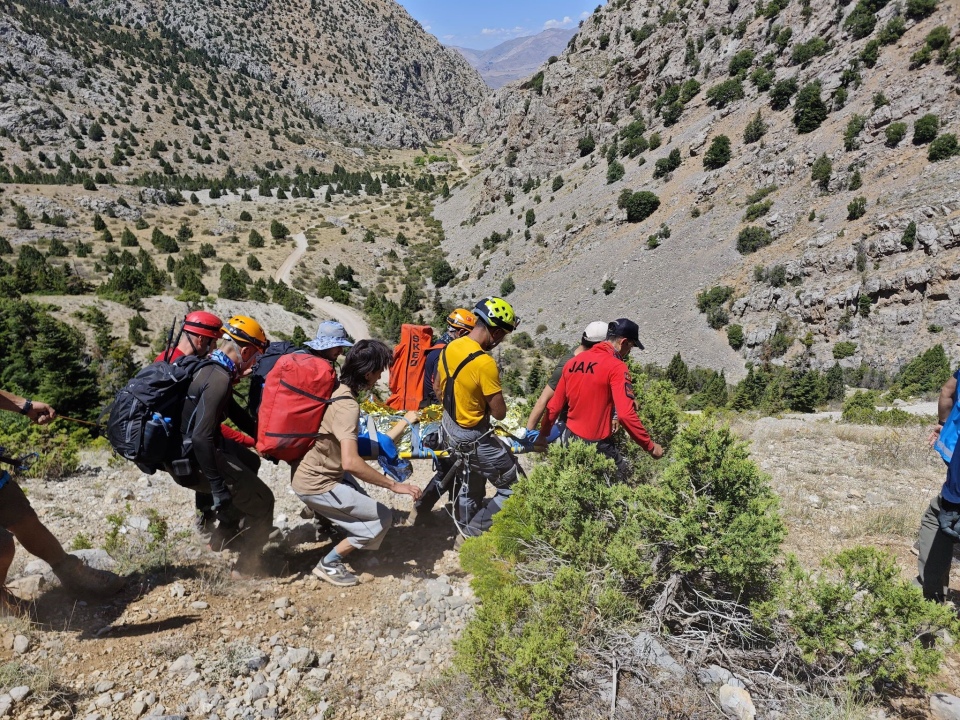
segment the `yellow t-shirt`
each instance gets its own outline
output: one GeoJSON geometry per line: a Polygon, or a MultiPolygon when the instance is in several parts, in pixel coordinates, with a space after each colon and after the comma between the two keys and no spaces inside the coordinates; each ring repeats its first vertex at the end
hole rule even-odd
{"type": "MultiPolygon", "coordinates": [[[[454,395],[456,410],[455,422],[463,428],[475,427],[487,416],[487,403],[485,397],[494,395],[502,391],[497,365],[493,358],[485,352],[465,365],[455,380],[454,395]]],[[[482,349],[478,343],[465,335],[453,341],[445,347],[440,356],[437,374],[438,398],[443,399],[448,378],[469,355],[482,349]]]]}

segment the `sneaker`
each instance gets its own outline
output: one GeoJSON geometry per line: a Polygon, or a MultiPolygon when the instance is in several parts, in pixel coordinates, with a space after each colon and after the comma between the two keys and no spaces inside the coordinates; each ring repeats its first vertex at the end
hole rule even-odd
{"type": "Polygon", "coordinates": [[[347,587],[356,585],[360,582],[357,577],[348,571],[342,562],[326,563],[322,560],[313,568],[312,573],[316,576],[334,585],[342,587],[347,587]]]}
{"type": "Polygon", "coordinates": [[[80,558],[68,554],[63,561],[51,568],[65,589],[77,595],[89,595],[105,597],[119,592],[126,585],[126,578],[109,571],[98,569],[85,564],[80,558]]]}

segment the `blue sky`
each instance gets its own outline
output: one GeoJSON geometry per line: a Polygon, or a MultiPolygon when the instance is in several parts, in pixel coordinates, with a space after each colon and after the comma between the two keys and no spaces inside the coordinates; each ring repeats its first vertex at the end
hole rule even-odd
{"type": "Polygon", "coordinates": [[[599,0],[502,0],[483,0],[479,2],[463,2],[456,0],[397,0],[409,13],[444,44],[477,49],[487,49],[513,38],[536,34],[550,27],[574,28],[595,9],[599,0]]]}

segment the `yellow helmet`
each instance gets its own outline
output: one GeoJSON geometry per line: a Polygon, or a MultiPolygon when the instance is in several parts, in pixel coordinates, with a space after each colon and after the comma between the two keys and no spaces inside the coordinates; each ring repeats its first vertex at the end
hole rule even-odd
{"type": "Polygon", "coordinates": [[[501,298],[491,296],[479,300],[474,309],[474,314],[488,326],[500,328],[510,332],[514,331],[519,324],[520,320],[516,315],[511,304],[501,298]]]}
{"type": "Polygon", "coordinates": [[[256,345],[261,350],[265,350],[269,343],[266,334],[258,322],[247,316],[237,315],[230,318],[221,330],[239,343],[256,345]]]}
{"type": "Polygon", "coordinates": [[[473,329],[476,323],[476,317],[473,312],[464,308],[457,308],[450,313],[447,318],[447,324],[453,328],[469,331],[473,329]]]}

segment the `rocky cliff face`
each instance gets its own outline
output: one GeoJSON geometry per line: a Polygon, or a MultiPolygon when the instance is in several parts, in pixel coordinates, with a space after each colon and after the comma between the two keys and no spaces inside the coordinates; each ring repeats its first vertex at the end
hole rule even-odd
{"type": "MultiPolygon", "coordinates": [[[[487,91],[480,77],[459,54],[443,47],[392,0],[315,0],[307,5],[240,0],[207,3],[110,0],[96,4],[50,5],[32,1],[11,4],[0,39],[4,57],[13,60],[5,71],[4,86],[23,85],[29,91],[5,98],[0,114],[18,116],[2,127],[19,134],[33,129],[29,116],[58,115],[75,125],[84,114],[92,117],[106,109],[137,100],[135,108],[154,97],[156,76],[171,72],[181,93],[197,89],[245,120],[243,103],[230,104],[230,86],[242,86],[242,96],[256,106],[276,105],[274,135],[289,130],[294,117],[307,129],[322,126],[325,134],[351,143],[393,147],[414,146],[458,131],[466,109],[476,106],[487,91]],[[67,72],[66,65],[86,65],[82,73],[67,72]],[[24,113],[24,98],[33,95],[30,109],[24,113]],[[222,86],[229,90],[225,97],[217,94],[222,86]],[[84,84],[77,93],[77,73],[84,84]]],[[[148,124],[145,114],[133,122],[140,127],[148,124]]],[[[160,121],[155,110],[149,122],[160,121]]]]}
{"type": "Polygon", "coordinates": [[[472,184],[459,188],[437,214],[446,221],[449,249],[464,272],[453,292],[467,296],[493,291],[508,274],[518,288],[510,298],[537,324],[573,339],[587,320],[625,315],[637,317],[649,338],[647,358],[665,363],[678,349],[690,361],[741,375],[744,359],[784,361],[802,354],[816,366],[828,366],[855,346],[844,362],[892,367],[960,327],[957,310],[960,232],[959,162],[948,136],[933,147],[922,135],[925,114],[935,116],[939,136],[957,133],[958,7],[953,3],[838,3],[826,1],[694,4],[621,0],[596,11],[557,62],[541,67],[524,88],[491,94],[465,121],[463,139],[489,142],[479,159],[484,169],[472,184]],[[624,190],[653,192],[661,201],[656,211],[642,222],[629,222],[617,202],[624,190]],[[718,284],[732,287],[733,295],[714,316],[715,331],[697,309],[696,295],[718,284]],[[744,329],[744,345],[734,351],[723,328],[723,315],[744,329]],[[747,227],[745,239],[760,238],[758,251],[741,255],[736,241],[747,227]],[[729,158],[713,142],[722,135],[730,140],[729,158]]]}

